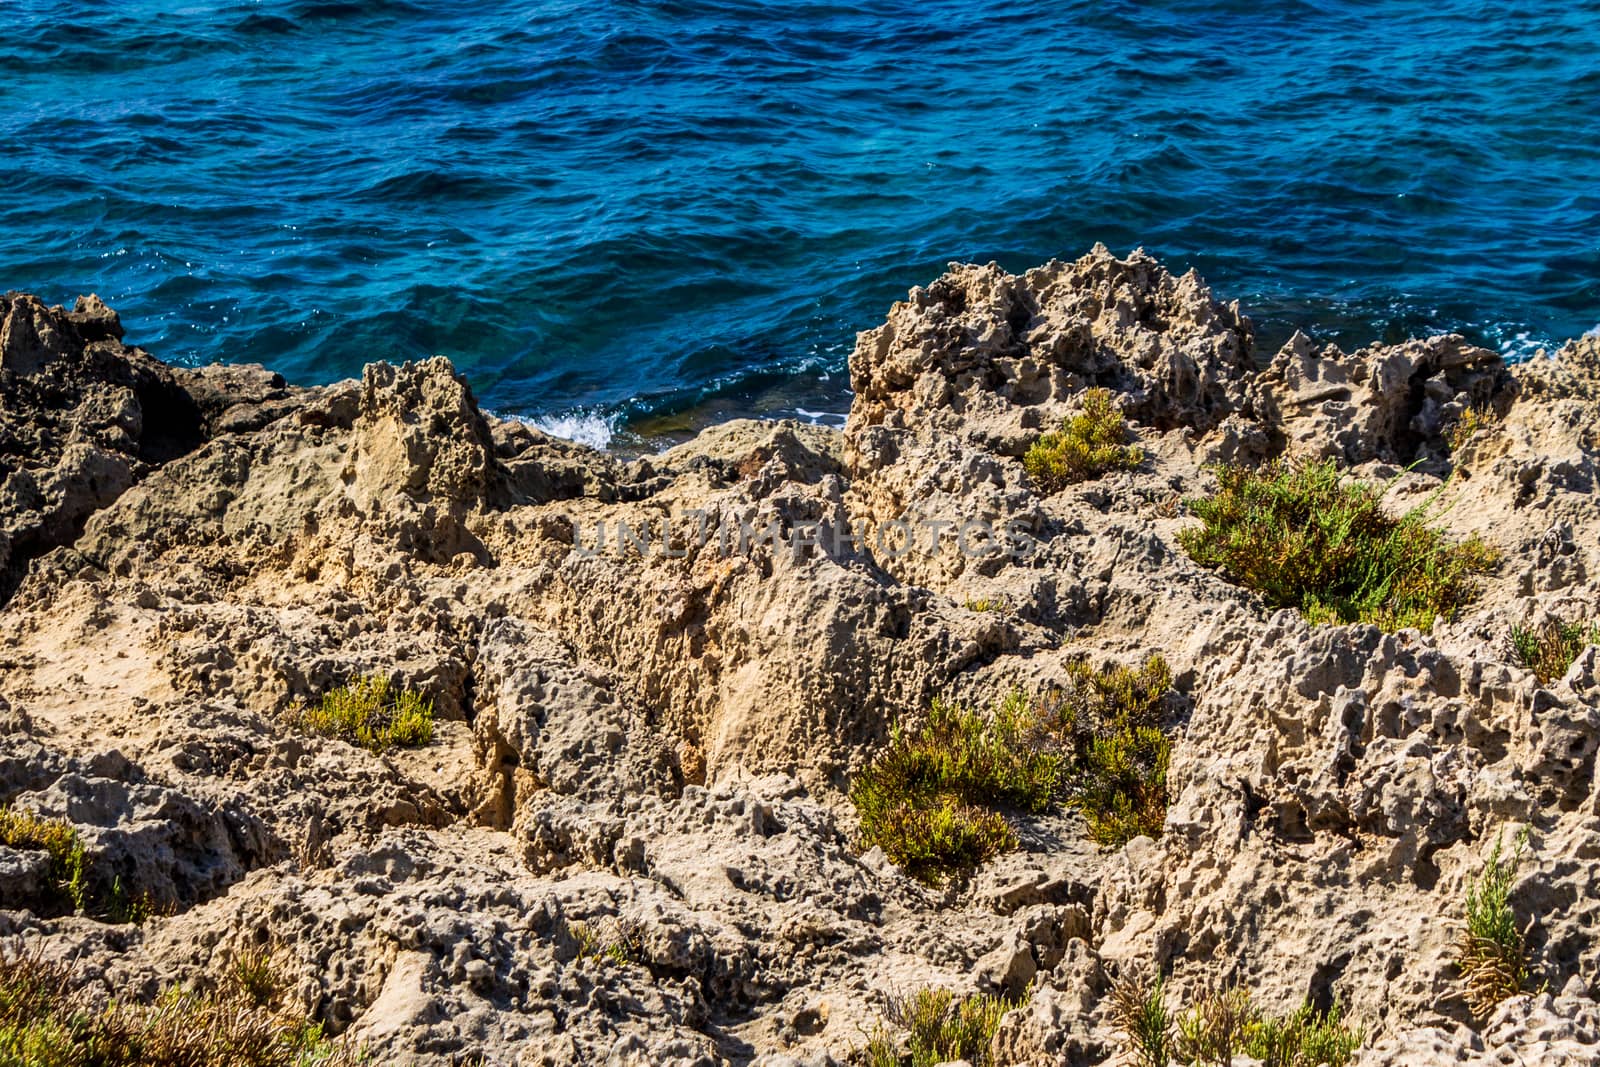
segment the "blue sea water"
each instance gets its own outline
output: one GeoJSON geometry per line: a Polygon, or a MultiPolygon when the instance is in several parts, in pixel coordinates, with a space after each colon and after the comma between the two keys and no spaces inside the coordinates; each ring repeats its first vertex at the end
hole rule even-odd
{"type": "Polygon", "coordinates": [[[304,383],[352,375],[367,361],[447,353],[467,372],[485,405],[567,428],[670,423],[674,413],[841,412],[848,403],[844,362],[856,331],[876,325],[891,302],[956,258],[1024,267],[1104,241],[1119,253],[1141,244],[1179,269],[1195,265],[1224,297],[1240,297],[1270,340],[1298,327],[1345,344],[1457,328],[1516,355],[1600,324],[1600,3],[1330,0],[1017,0],[999,5],[957,0],[537,0],[533,2],[8,0],[0,43],[0,288],[32,289],[53,302],[95,290],[121,311],[131,339],[172,361],[261,361],[304,383]]]}

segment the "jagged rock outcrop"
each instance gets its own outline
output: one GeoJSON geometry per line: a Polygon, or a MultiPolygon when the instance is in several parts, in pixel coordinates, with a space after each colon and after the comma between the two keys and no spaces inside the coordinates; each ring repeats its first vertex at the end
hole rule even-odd
{"type": "Polygon", "coordinates": [[[1345,355],[1332,345],[1318,349],[1304,334],[1295,333],[1252,384],[1252,405],[1265,425],[1275,429],[1281,450],[1297,458],[1333,458],[1350,467],[1374,460],[1405,466],[1426,465],[1431,473],[1445,473],[1452,467],[1445,435],[1460,420],[1474,410],[1504,417],[1516,393],[1516,380],[1498,355],[1450,334],[1388,346],[1380,346],[1345,355]]]}
{"type": "Polygon", "coordinates": [[[116,315],[95,296],[80,298],[73,311],[47,307],[29,294],[8,293],[0,297],[0,469],[0,509],[7,518],[0,532],[0,603],[8,597],[34,558],[76,539],[86,518],[116,499],[152,467],[194,447],[201,438],[200,414],[172,371],[141,351],[121,345],[122,327],[116,315]]]}
{"type": "Polygon", "coordinates": [[[1370,1033],[1361,1063],[1595,1062],[1600,956],[1600,654],[1589,648],[1562,677],[1541,684],[1508,647],[1510,625],[1600,615],[1596,340],[1517,369],[1453,336],[1345,352],[1296,336],[1258,371],[1249,321],[1190,276],[1100,249],[1018,275],[963,265],[898,304],[850,358],[855,400],[844,430],[739,421],[647,458],[604,456],[484,412],[446,360],[368,368],[360,381],[302,390],[259,368],[169,368],[122,342],[116,316],[91,296],[70,312],[10,293],[0,309],[0,801],[74,821],[95,858],[93,896],[148,894],[157,914],[137,927],[61,907],[37,851],[0,848],[0,933],[78,966],[78,980],[105,996],[146,996],[175,981],[204,986],[247,946],[276,944],[304,1010],[396,1063],[842,1065],[880,1024],[886,997],[925,986],[1033,995],[996,1034],[995,1062],[1043,1067],[1107,1062],[1119,1052],[1108,996],[1119,977],[1160,968],[1175,1001],[1235,981],[1271,1010],[1339,1001],[1370,1033]],[[846,791],[891,724],[941,694],[983,703],[1011,687],[1050,688],[1073,660],[1134,664],[1158,650],[1182,693],[1164,834],[1098,850],[1072,813],[1027,819],[1022,847],[951,887],[929,890],[859,844],[846,791]],[[1176,541],[1211,463],[1326,457],[1388,487],[1387,507],[1422,505],[1455,537],[1478,533],[1503,555],[1469,610],[1426,633],[1309,624],[1196,565],[1176,541]],[[1495,839],[1530,836],[1512,896],[1546,993],[1509,999],[1487,1020],[1472,1016],[1455,962],[1462,894],[1495,839]],[[289,708],[363,673],[426,692],[439,716],[432,744],[382,755],[286,727],[289,708]],[[1044,494],[1023,469],[1026,445],[1076,409],[1087,386],[1111,388],[1145,457],[1137,468],[1044,494]],[[987,551],[979,526],[1027,551],[987,551]],[[1470,410],[1485,428],[1456,432],[1470,410]]]}

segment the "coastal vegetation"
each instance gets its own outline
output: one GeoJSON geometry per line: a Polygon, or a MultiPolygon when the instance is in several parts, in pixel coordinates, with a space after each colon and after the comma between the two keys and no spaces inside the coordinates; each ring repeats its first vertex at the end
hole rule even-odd
{"type": "Polygon", "coordinates": [[[1541,625],[1513,625],[1509,632],[1510,641],[1521,663],[1535,674],[1541,684],[1547,685],[1563,677],[1582,650],[1592,644],[1600,644],[1600,624],[1580,620],[1574,621],[1553,619],[1541,625]]]}
{"type": "Polygon", "coordinates": [[[1067,801],[1084,815],[1095,842],[1113,848],[1137,836],[1160,836],[1168,804],[1167,778],[1172,742],[1167,730],[1167,700],[1173,678],[1163,657],[1152,654],[1137,671],[1118,665],[1096,670],[1081,660],[1068,665],[1068,686],[1039,702],[1041,723],[1067,760],[1061,790],[1067,801]]]}
{"type": "MultiPolygon", "coordinates": [[[[115,1002],[100,1007],[74,990],[71,967],[21,950],[0,953],[0,1067],[345,1067],[360,1062],[353,1048],[325,1037],[320,1026],[291,1011],[266,1005],[235,983],[225,982],[218,993],[202,994],[174,986],[150,1004],[115,1002]]],[[[281,990],[285,983],[280,976],[272,979],[272,988],[281,990]]]]}
{"type": "Polygon", "coordinates": [[[101,879],[98,889],[92,887],[90,877],[95,861],[78,830],[66,819],[44,817],[29,811],[9,806],[0,808],[0,845],[19,850],[44,852],[50,857],[45,890],[55,910],[81,913],[112,924],[140,924],[157,911],[157,903],[149,893],[130,890],[120,876],[113,876],[108,890],[101,879]]]}
{"type": "Polygon", "coordinates": [[[1527,948],[1510,902],[1515,872],[1526,847],[1527,835],[1525,830],[1517,836],[1510,858],[1503,856],[1503,837],[1497,838],[1480,875],[1467,883],[1465,901],[1466,922],[1458,943],[1458,965],[1463,976],[1468,1003],[1475,1015],[1486,1019],[1500,1002],[1527,990],[1533,978],[1527,948]]]}
{"type": "Polygon", "coordinates": [[[1054,493],[1068,485],[1096,478],[1109,471],[1134,469],[1144,460],[1142,449],[1126,445],[1127,425],[1109,390],[1097,387],[1085,390],[1081,397],[1081,413],[1063,420],[1061,430],[1046,432],[1028,448],[1023,460],[1026,471],[1044,493],[1054,493]]]}
{"type": "Polygon", "coordinates": [[[878,846],[910,875],[935,884],[952,874],[967,871],[1018,844],[1007,813],[1039,813],[1062,801],[1083,813],[1095,842],[1115,847],[1140,834],[1159,836],[1167,807],[1166,777],[1172,741],[1165,731],[1166,699],[1171,687],[1170,671],[1160,655],[1153,655],[1137,670],[1119,666],[1096,669],[1081,661],[1069,665],[1065,687],[1035,699],[1013,690],[989,712],[936,700],[922,724],[910,729],[895,725],[888,746],[858,778],[851,796],[861,820],[863,842],[878,846]]]}
{"type": "Polygon", "coordinates": [[[348,684],[325,693],[317,705],[297,704],[290,712],[290,722],[307,732],[340,739],[380,753],[392,747],[413,747],[425,744],[432,739],[434,720],[433,702],[419,692],[404,688],[396,690],[386,676],[360,676],[348,684]]]}
{"type": "Polygon", "coordinates": [[[1453,614],[1478,592],[1474,576],[1493,567],[1498,555],[1477,536],[1456,544],[1428,521],[1428,501],[1395,518],[1380,506],[1385,488],[1346,479],[1331,461],[1276,462],[1258,470],[1229,464],[1214,468],[1219,487],[1211,496],[1186,502],[1202,525],[1179,532],[1179,542],[1196,561],[1261,594],[1272,608],[1297,607],[1311,623],[1371,623],[1389,631],[1408,627],[1429,630],[1437,618],[1453,614]]]}
{"type": "Polygon", "coordinates": [[[1480,432],[1492,429],[1497,421],[1493,411],[1489,407],[1476,405],[1467,408],[1449,425],[1444,434],[1445,441],[1452,453],[1459,451],[1475,436],[1480,432]]]}
{"type": "Polygon", "coordinates": [[[910,875],[935,884],[951,873],[970,869],[1017,844],[1017,835],[1001,811],[1043,812],[1051,804],[1064,770],[1061,756],[1041,746],[1035,712],[1022,692],[1013,692],[1000,701],[990,714],[955,703],[935,700],[924,722],[912,729],[894,726],[888,747],[857,779],[852,794],[866,843],[878,846],[910,875]]]}
{"type": "Polygon", "coordinates": [[[79,833],[71,823],[63,819],[46,818],[25,810],[7,806],[0,808],[0,844],[13,849],[45,851],[50,857],[48,878],[52,888],[72,911],[85,907],[87,892],[86,872],[88,863],[86,848],[79,833]]]}
{"type": "Polygon", "coordinates": [[[619,923],[613,923],[614,929],[608,932],[602,930],[593,924],[575,921],[568,924],[568,932],[574,942],[577,957],[615,966],[622,966],[639,961],[640,953],[637,933],[619,923]]]}
{"type": "Polygon", "coordinates": [[[280,950],[273,945],[257,945],[247,947],[237,952],[229,964],[226,979],[229,990],[240,999],[253,1006],[264,1008],[278,1006],[288,986],[281,967],[280,950]]]}
{"type": "Polygon", "coordinates": [[[1164,981],[1159,975],[1152,981],[1144,982],[1134,975],[1128,975],[1114,984],[1110,994],[1112,1023],[1124,1037],[1127,1053],[1139,1067],[1167,1067],[1171,1059],[1172,1020],[1166,1005],[1164,981]]]}
{"type": "Polygon", "coordinates": [[[1249,990],[1236,986],[1207,992],[1177,1014],[1168,1009],[1163,979],[1144,980],[1132,974],[1112,986],[1111,999],[1114,1026],[1123,1034],[1127,1056],[1141,1067],[1166,1067],[1172,1060],[1189,1067],[1226,1067],[1240,1054],[1271,1067],[1346,1067],[1365,1039],[1365,1029],[1348,1025],[1337,1001],[1324,1013],[1307,1003],[1285,1016],[1271,1016],[1254,1007],[1249,990]]]}
{"type": "Polygon", "coordinates": [[[950,990],[927,988],[908,996],[892,998],[884,1016],[895,1029],[904,1032],[904,1053],[899,1039],[889,1033],[877,1033],[862,1051],[859,1059],[868,1067],[929,1067],[953,1061],[964,1061],[975,1067],[988,1067],[992,1062],[993,1037],[1004,1014],[1027,1003],[1027,994],[1015,999],[981,993],[959,998],[950,990]]]}

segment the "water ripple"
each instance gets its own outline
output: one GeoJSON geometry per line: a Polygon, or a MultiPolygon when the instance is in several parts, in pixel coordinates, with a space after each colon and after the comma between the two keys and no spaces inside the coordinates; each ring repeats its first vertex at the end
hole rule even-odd
{"type": "Polygon", "coordinates": [[[1268,6],[1241,0],[1023,0],[1003,6],[826,0],[634,0],[457,5],[331,0],[225,0],[176,8],[149,0],[13,0],[0,46],[0,142],[10,167],[0,203],[0,287],[34,288],[55,301],[96,290],[123,310],[130,336],[170,359],[264,361],[305,382],[353,374],[369,359],[450,354],[495,408],[595,428],[709,402],[720,411],[842,411],[845,357],[855,332],[878,322],[890,302],[955,259],[997,259],[1014,270],[1104,241],[1121,250],[1140,244],[1246,301],[1269,340],[1301,327],[1346,344],[1458,328],[1513,356],[1600,324],[1600,145],[1593,102],[1600,90],[1600,3],[1483,6],[1460,0],[1295,0],[1268,6]]]}

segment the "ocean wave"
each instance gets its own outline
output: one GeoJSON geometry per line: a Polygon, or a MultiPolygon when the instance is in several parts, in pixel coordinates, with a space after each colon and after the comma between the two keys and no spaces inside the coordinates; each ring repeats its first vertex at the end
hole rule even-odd
{"type": "Polygon", "coordinates": [[[574,410],[565,412],[529,417],[517,417],[519,421],[546,434],[603,451],[609,448],[622,422],[621,413],[602,413],[590,410],[574,410]]]}

